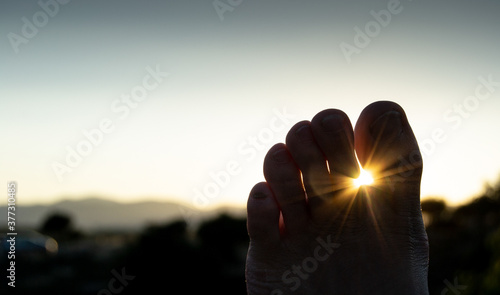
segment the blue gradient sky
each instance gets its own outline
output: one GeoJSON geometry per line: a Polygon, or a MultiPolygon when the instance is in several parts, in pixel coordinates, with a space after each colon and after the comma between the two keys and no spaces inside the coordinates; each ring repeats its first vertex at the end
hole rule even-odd
{"type": "Polygon", "coordinates": [[[177,200],[193,205],[245,204],[247,193],[254,183],[263,180],[261,165],[266,149],[285,138],[286,132],[295,122],[311,118],[323,108],[343,109],[354,123],[362,109],[371,102],[383,99],[399,102],[405,109],[425,155],[422,195],[441,195],[455,205],[482,191],[485,182],[495,182],[500,172],[500,140],[497,135],[500,124],[500,86],[491,86],[486,100],[469,100],[469,109],[459,114],[458,109],[481,83],[478,77],[500,82],[500,3],[496,1],[400,1],[398,13],[362,48],[347,61],[340,47],[342,42],[354,45],[356,26],[362,30],[375,19],[369,12],[385,9],[391,1],[372,1],[341,3],[330,1],[244,1],[220,18],[211,1],[73,1],[59,8],[27,43],[19,44],[17,54],[12,44],[12,33],[23,36],[24,17],[32,22],[42,9],[35,1],[5,1],[0,4],[0,123],[2,134],[0,182],[18,181],[20,204],[46,203],[62,199],[100,195],[124,201],[146,199],[177,200]],[[96,128],[107,117],[115,128],[60,181],[53,170],[54,163],[66,164],[67,146],[73,148],[86,139],[82,131],[96,128]],[[141,84],[150,67],[171,74],[124,118],[112,108],[112,104],[141,84]],[[428,143],[433,133],[441,133],[440,142],[428,143]],[[195,191],[205,191],[206,202],[199,202],[195,191]],[[285,110],[292,118],[280,119],[276,112],[285,110]],[[221,173],[228,166],[233,175],[221,173]]]}

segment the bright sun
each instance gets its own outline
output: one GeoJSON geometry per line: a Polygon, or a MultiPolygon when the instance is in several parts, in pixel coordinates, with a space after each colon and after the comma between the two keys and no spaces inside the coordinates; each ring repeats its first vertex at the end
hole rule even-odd
{"type": "Polygon", "coordinates": [[[360,173],[360,174],[358,178],[357,179],[353,179],[353,184],[354,182],[355,187],[359,187],[363,185],[369,185],[373,183],[374,181],[374,180],[371,174],[367,171],[361,168],[360,173]]]}

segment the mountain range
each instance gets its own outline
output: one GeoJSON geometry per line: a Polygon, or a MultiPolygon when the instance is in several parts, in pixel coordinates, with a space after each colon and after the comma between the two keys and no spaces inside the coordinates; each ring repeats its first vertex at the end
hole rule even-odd
{"type": "MultiPolygon", "coordinates": [[[[49,216],[56,213],[64,214],[71,218],[73,226],[77,229],[92,231],[123,230],[139,230],[149,225],[168,223],[177,220],[183,220],[190,226],[197,226],[201,221],[212,218],[224,213],[232,216],[245,218],[245,211],[243,208],[231,207],[223,207],[209,211],[201,210],[178,203],[171,202],[149,201],[130,203],[124,203],[98,198],[89,198],[80,200],[65,200],[49,205],[30,205],[26,206],[16,205],[16,225],[17,229],[27,228],[32,229],[38,229],[49,216]]],[[[0,206],[0,220],[5,220],[5,225],[0,224],[0,228],[5,228],[7,224],[7,210],[6,206],[0,206]]]]}

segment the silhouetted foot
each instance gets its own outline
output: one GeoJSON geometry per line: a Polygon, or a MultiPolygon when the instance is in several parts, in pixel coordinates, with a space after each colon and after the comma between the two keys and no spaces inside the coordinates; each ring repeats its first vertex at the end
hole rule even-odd
{"type": "Polygon", "coordinates": [[[248,230],[250,237],[246,271],[248,294],[427,294],[428,243],[422,220],[420,205],[420,183],[422,163],[417,143],[403,109],[397,104],[390,102],[376,102],[365,108],[359,118],[354,133],[348,118],[342,111],[331,109],[320,112],[312,120],[297,123],[287,134],[286,144],[277,144],[270,149],[264,161],[264,173],[266,181],[254,186],[248,200],[248,230]],[[352,179],[360,173],[354,153],[354,148],[364,169],[371,171],[375,180],[371,186],[354,187],[352,179]]]}

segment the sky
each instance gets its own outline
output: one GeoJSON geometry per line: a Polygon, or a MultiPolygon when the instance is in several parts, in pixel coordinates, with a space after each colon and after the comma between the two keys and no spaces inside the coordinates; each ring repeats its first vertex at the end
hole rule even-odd
{"type": "Polygon", "coordinates": [[[205,1],[130,1],[25,0],[0,2],[0,123],[2,134],[0,153],[0,182],[5,184],[3,196],[7,196],[7,181],[17,181],[17,202],[22,205],[48,203],[60,200],[99,196],[125,202],[148,200],[177,201],[200,208],[212,208],[223,205],[244,206],[251,186],[263,179],[262,164],[266,151],[275,143],[284,141],[287,131],[298,121],[311,119],[319,111],[329,108],[343,109],[354,124],[363,108],[376,100],[393,100],[405,109],[424,156],[422,196],[441,196],[451,204],[460,204],[481,193],[487,183],[496,183],[500,174],[500,139],[496,136],[500,123],[500,1],[465,1],[302,1],[227,0],[205,1]]]}

